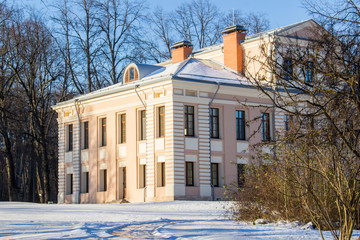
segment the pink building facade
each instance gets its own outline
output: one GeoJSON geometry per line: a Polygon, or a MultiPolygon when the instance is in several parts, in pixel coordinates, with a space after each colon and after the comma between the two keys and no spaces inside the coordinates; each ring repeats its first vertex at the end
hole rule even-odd
{"type": "MultiPolygon", "coordinates": [[[[58,203],[103,203],[120,201],[124,199],[131,202],[166,201],[181,199],[203,200],[222,199],[225,185],[234,186],[241,183],[243,168],[256,153],[251,149],[254,144],[273,139],[276,133],[284,128],[284,114],[272,107],[271,101],[261,94],[246,78],[246,71],[263,71],[265,78],[271,79],[268,73],[250,59],[260,54],[260,46],[271,46],[271,33],[282,31],[292,35],[313,24],[311,20],[261,34],[246,37],[242,27],[234,26],[224,31],[224,43],[206,48],[193,51],[190,43],[185,41],[174,44],[172,59],[159,65],[151,65],[130,63],[124,71],[123,82],[58,104],[54,108],[58,114],[59,133],[58,203]]],[[[270,152],[269,148],[262,151],[270,152]]]]}

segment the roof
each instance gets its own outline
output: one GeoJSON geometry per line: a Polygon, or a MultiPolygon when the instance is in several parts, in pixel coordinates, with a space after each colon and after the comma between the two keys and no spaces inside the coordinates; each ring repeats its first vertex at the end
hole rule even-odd
{"type": "MultiPolygon", "coordinates": [[[[123,91],[133,88],[137,85],[151,83],[168,79],[207,83],[227,85],[241,87],[253,87],[249,80],[221,64],[211,60],[198,59],[194,58],[198,54],[214,51],[222,48],[224,44],[218,44],[194,51],[189,58],[183,61],[173,64],[168,60],[157,65],[131,63],[126,68],[133,66],[137,66],[139,73],[139,80],[123,84],[122,82],[78,97],[76,99],[82,100],[95,98],[101,96],[123,91]]],[[[289,30],[297,27],[303,24],[318,24],[312,19],[278,28],[247,36],[243,42],[251,41],[257,38],[271,34],[278,33],[285,33],[289,30]]],[[[70,100],[56,104],[58,106],[75,101],[73,100],[70,100]]]]}

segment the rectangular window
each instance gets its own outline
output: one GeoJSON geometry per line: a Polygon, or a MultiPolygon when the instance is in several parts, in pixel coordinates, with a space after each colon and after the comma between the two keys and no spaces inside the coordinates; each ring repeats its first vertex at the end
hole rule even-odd
{"type": "Polygon", "coordinates": [[[71,124],[69,125],[67,125],[67,150],[68,152],[73,150],[73,125],[71,124]]]}
{"type": "Polygon", "coordinates": [[[246,139],[245,132],[245,113],[246,112],[237,110],[236,113],[236,132],[237,140],[244,140],[246,139]]]}
{"type": "Polygon", "coordinates": [[[73,194],[73,174],[67,174],[66,177],[66,194],[69,195],[73,194]]]}
{"type": "Polygon", "coordinates": [[[185,136],[194,136],[194,106],[185,106],[185,136]]]}
{"type": "Polygon", "coordinates": [[[83,140],[83,145],[82,149],[88,149],[89,147],[89,126],[88,121],[84,122],[83,123],[83,137],[82,142],[83,140]]]}
{"type": "Polygon", "coordinates": [[[139,165],[139,188],[145,188],[146,186],[146,165],[139,165]]]}
{"type": "Polygon", "coordinates": [[[265,141],[270,141],[270,118],[269,113],[261,113],[261,126],[262,140],[265,141]]]}
{"type": "Polygon", "coordinates": [[[99,186],[100,190],[99,188],[100,192],[108,191],[107,190],[107,171],[106,169],[102,169],[101,171],[100,169],[99,184],[100,184],[99,186]]]}
{"type": "Polygon", "coordinates": [[[245,179],[245,164],[237,164],[237,175],[238,187],[242,187],[244,185],[245,179]]]}
{"type": "Polygon", "coordinates": [[[215,187],[219,187],[219,164],[217,163],[211,163],[211,173],[212,185],[215,187]]]}
{"type": "Polygon", "coordinates": [[[314,66],[313,62],[309,61],[309,63],[308,61],[305,69],[305,79],[306,83],[312,83],[313,81],[313,74],[314,66]]]}
{"type": "Polygon", "coordinates": [[[126,114],[122,114],[118,115],[118,144],[122,144],[126,142],[126,114]]]}
{"type": "Polygon", "coordinates": [[[146,112],[145,110],[141,110],[139,115],[140,119],[139,118],[140,125],[139,123],[140,127],[140,132],[139,139],[140,141],[145,140],[146,140],[146,112]]]}
{"type": "Polygon", "coordinates": [[[160,187],[164,187],[165,185],[165,180],[166,182],[165,177],[166,179],[165,170],[165,162],[160,162],[162,163],[158,163],[157,170],[157,186],[160,187]]]}
{"type": "Polygon", "coordinates": [[[82,181],[81,188],[81,192],[84,193],[88,193],[89,189],[89,172],[82,172],[81,183],[82,181]]]}
{"type": "Polygon", "coordinates": [[[211,134],[211,138],[219,138],[219,109],[217,108],[211,108],[210,111],[210,122],[211,130],[210,128],[211,134]]]}
{"type": "Polygon", "coordinates": [[[293,126],[293,116],[291,115],[287,115],[286,113],[285,117],[284,122],[285,120],[285,131],[290,131],[293,126]]]}
{"type": "Polygon", "coordinates": [[[106,146],[106,118],[101,118],[100,121],[100,145],[101,147],[106,146]]]}
{"type": "Polygon", "coordinates": [[[158,108],[158,135],[159,139],[160,137],[164,137],[165,135],[165,106],[164,108],[163,106],[158,108]]]}
{"type": "Polygon", "coordinates": [[[192,162],[186,162],[186,186],[194,186],[194,163],[192,162]]]}
{"type": "Polygon", "coordinates": [[[290,58],[285,58],[283,62],[283,79],[286,80],[292,80],[293,69],[292,62],[290,58]]]}

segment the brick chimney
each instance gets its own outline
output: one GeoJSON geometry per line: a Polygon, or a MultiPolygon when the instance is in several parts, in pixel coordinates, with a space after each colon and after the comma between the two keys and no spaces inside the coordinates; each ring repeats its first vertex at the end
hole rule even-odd
{"type": "Polygon", "coordinates": [[[243,55],[243,49],[240,43],[240,41],[245,39],[246,33],[244,27],[239,25],[232,25],[234,26],[227,27],[222,33],[224,34],[223,37],[224,63],[225,65],[226,66],[240,73],[243,72],[244,68],[243,63],[244,56],[243,55]]]}
{"type": "Polygon", "coordinates": [[[193,46],[189,41],[179,41],[181,42],[177,42],[171,47],[172,51],[172,63],[175,63],[180,62],[186,59],[187,59],[188,55],[192,54],[193,46]]]}

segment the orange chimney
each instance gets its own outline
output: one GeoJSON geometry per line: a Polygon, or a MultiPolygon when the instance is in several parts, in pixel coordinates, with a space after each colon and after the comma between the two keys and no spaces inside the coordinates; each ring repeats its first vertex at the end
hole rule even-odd
{"type": "Polygon", "coordinates": [[[172,51],[172,63],[175,63],[180,62],[186,59],[187,59],[188,55],[192,54],[193,46],[189,41],[179,41],[181,42],[177,42],[171,47],[172,51]]]}
{"type": "Polygon", "coordinates": [[[221,33],[225,34],[223,36],[224,62],[224,65],[238,72],[243,72],[243,50],[241,44],[240,46],[240,41],[245,39],[246,34],[245,30],[243,26],[235,25],[228,27],[221,33]]]}

